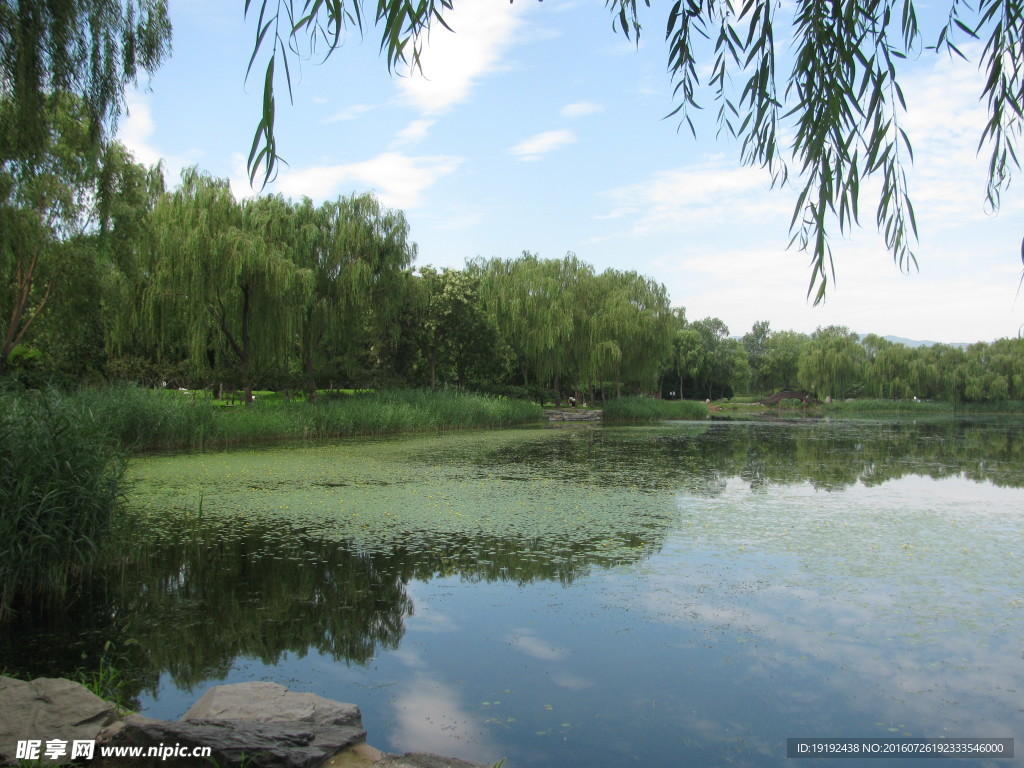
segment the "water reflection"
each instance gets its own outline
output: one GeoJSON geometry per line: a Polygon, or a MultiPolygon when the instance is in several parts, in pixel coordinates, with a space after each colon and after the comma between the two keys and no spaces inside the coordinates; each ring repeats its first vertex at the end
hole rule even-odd
{"type": "Polygon", "coordinates": [[[60,676],[96,662],[111,639],[130,673],[132,692],[150,715],[177,718],[159,690],[200,691],[221,680],[268,679],[363,705],[377,745],[391,750],[428,749],[483,760],[510,754],[512,766],[672,764],[683,749],[693,764],[782,765],[787,736],[1020,736],[1024,604],[1018,589],[1024,578],[1021,422],[947,420],[914,424],[847,422],[665,424],[654,427],[476,433],[145,459],[132,467],[137,481],[117,554],[95,576],[94,589],[60,611],[34,617],[0,639],[0,657],[9,671],[60,676]]]}
{"type": "MultiPolygon", "coordinates": [[[[711,496],[723,491],[727,478],[741,477],[751,490],[807,482],[822,490],[838,490],[855,484],[876,485],[911,474],[937,478],[960,476],[1005,487],[1024,487],[1020,463],[1024,431],[1019,417],[896,422],[876,421],[717,422],[668,424],[660,426],[562,432],[557,439],[512,442],[485,451],[474,459],[485,470],[511,465],[517,468],[515,477],[565,478],[570,473],[576,482],[612,486],[628,482],[644,490],[682,489],[711,496]]],[[[470,463],[475,447],[467,445],[460,457],[470,463]]]]}

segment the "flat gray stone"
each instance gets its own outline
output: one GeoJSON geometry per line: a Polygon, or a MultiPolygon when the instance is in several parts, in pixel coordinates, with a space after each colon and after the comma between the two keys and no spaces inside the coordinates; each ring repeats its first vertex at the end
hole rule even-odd
{"type": "Polygon", "coordinates": [[[249,720],[217,720],[161,721],[129,715],[124,725],[110,740],[109,747],[140,747],[147,751],[149,747],[174,746],[176,754],[124,757],[134,766],[165,766],[169,768],[194,768],[199,764],[209,764],[207,758],[198,757],[192,750],[202,747],[210,748],[209,759],[222,768],[241,766],[248,768],[315,768],[345,748],[363,742],[366,734],[361,728],[345,725],[318,724],[287,722],[257,722],[249,720]]]}
{"type": "Polygon", "coordinates": [[[360,709],[355,705],[339,702],[311,693],[295,693],[278,684],[270,682],[249,682],[230,685],[215,686],[206,692],[180,719],[188,721],[205,720],[248,720],[266,723],[305,723],[323,725],[351,726],[362,729],[360,709]]]}
{"type": "Polygon", "coordinates": [[[100,698],[80,684],[69,680],[52,678],[39,678],[29,681],[0,676],[0,765],[16,765],[17,741],[37,740],[41,742],[40,757],[46,762],[67,762],[72,742],[76,740],[94,740],[102,729],[115,721],[118,715],[115,705],[100,698]],[[45,756],[45,744],[47,740],[67,741],[67,755],[47,760],[45,756]]]}

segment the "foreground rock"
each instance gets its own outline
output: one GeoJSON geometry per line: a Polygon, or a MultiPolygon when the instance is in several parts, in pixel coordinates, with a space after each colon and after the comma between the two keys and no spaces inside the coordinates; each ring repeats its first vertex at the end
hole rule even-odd
{"type": "MultiPolygon", "coordinates": [[[[17,763],[17,745],[19,740],[35,739],[40,741],[41,754],[47,740],[65,741],[68,745],[77,740],[94,740],[99,732],[116,721],[118,714],[115,705],[100,698],[79,684],[65,679],[39,678],[29,682],[0,675],[0,765],[12,765],[17,763]]],[[[54,758],[51,762],[66,761],[67,755],[62,759],[54,758]]]]}
{"type": "Polygon", "coordinates": [[[333,701],[311,693],[295,693],[278,684],[265,681],[213,687],[177,721],[161,721],[130,715],[124,723],[104,734],[100,739],[112,747],[140,747],[180,745],[182,751],[156,757],[153,762],[168,766],[196,766],[195,748],[209,747],[211,759],[220,766],[246,765],[252,768],[314,768],[348,747],[365,742],[358,706],[333,701]]]}
{"type": "Polygon", "coordinates": [[[217,766],[247,766],[251,768],[315,768],[345,748],[362,743],[365,739],[365,731],[354,727],[282,722],[272,723],[245,720],[173,721],[150,720],[132,715],[107,743],[111,747],[165,748],[152,757],[124,757],[125,762],[134,765],[156,765],[185,768],[192,768],[211,759],[217,766]],[[209,757],[198,758],[195,749],[209,747],[209,757]]]}
{"type": "MultiPolygon", "coordinates": [[[[0,764],[15,765],[18,740],[97,741],[96,760],[102,747],[123,749],[122,757],[106,759],[108,765],[124,764],[139,767],[191,768],[212,763],[222,768],[316,768],[324,764],[333,768],[487,768],[481,764],[424,753],[386,754],[367,746],[357,706],[334,701],[311,693],[297,693],[275,683],[255,682],[213,687],[177,721],[161,721],[134,715],[119,718],[113,705],[98,698],[79,684],[66,680],[42,679],[26,682],[0,676],[0,764]],[[209,758],[196,757],[193,749],[209,748],[209,758]],[[150,748],[159,750],[147,755],[150,748]]],[[[68,753],[49,761],[66,762],[68,753]]]]}
{"type": "Polygon", "coordinates": [[[251,682],[239,684],[216,686],[210,689],[182,716],[182,720],[195,721],[224,719],[239,720],[253,720],[268,723],[294,722],[321,725],[362,727],[360,710],[357,706],[328,699],[312,693],[293,692],[281,685],[270,682],[251,682]]]}

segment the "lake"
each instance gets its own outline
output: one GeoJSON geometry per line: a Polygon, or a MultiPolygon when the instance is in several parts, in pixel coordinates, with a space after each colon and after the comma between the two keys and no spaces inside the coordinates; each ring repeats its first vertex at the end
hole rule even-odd
{"type": "MultiPolygon", "coordinates": [[[[360,705],[371,744],[387,751],[424,750],[486,762],[508,757],[507,768],[715,765],[784,766],[788,737],[1016,737],[1017,759],[888,759],[885,765],[1021,765],[1024,751],[1024,421],[1014,417],[970,419],[665,422],[654,426],[546,428],[399,437],[136,459],[122,556],[110,563],[92,592],[58,615],[46,614],[0,640],[8,668],[53,675],[112,659],[123,670],[142,714],[176,720],[209,686],[264,679],[360,705]]],[[[850,760],[812,760],[804,764],[850,766],[850,760]]]]}

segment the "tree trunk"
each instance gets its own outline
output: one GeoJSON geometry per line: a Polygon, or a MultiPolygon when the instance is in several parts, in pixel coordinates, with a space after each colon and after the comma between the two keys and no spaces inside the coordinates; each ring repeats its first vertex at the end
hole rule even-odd
{"type": "Polygon", "coordinates": [[[28,329],[43,310],[49,299],[53,285],[52,281],[47,284],[43,296],[33,310],[29,309],[35,274],[42,248],[40,245],[35,250],[28,264],[18,263],[13,282],[15,286],[14,299],[3,344],[0,348],[0,374],[6,370],[9,355],[20,342],[28,329]]]}
{"type": "Polygon", "coordinates": [[[303,369],[306,381],[306,387],[307,399],[311,402],[315,400],[317,396],[313,355],[314,342],[312,338],[312,319],[313,309],[311,307],[306,310],[304,331],[302,335],[302,347],[303,369]]]}
{"type": "Polygon", "coordinates": [[[247,285],[243,290],[242,325],[242,356],[241,365],[244,382],[245,405],[251,405],[253,401],[251,374],[251,339],[249,326],[250,314],[250,299],[251,289],[247,285]]]}
{"type": "Polygon", "coordinates": [[[317,395],[313,361],[311,348],[307,347],[303,352],[303,367],[306,380],[307,399],[311,402],[316,400],[317,395]]]}

